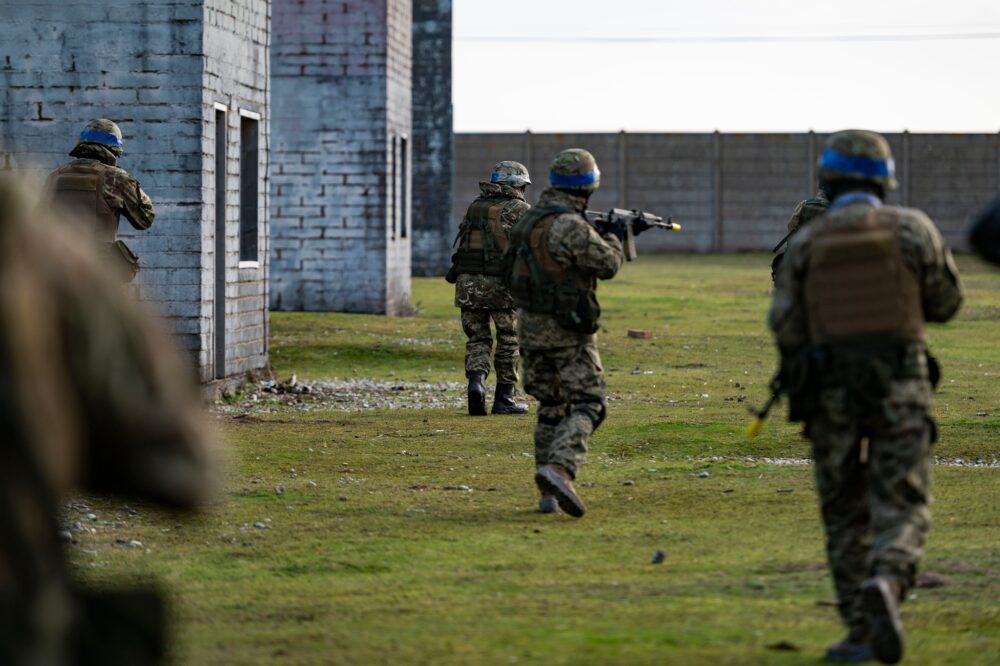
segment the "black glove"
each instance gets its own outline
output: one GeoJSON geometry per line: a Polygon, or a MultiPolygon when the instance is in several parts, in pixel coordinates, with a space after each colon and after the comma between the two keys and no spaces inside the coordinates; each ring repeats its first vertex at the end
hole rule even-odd
{"type": "Polygon", "coordinates": [[[603,236],[610,234],[615,236],[624,243],[627,235],[626,222],[619,218],[599,221],[596,225],[598,232],[603,236]]]}

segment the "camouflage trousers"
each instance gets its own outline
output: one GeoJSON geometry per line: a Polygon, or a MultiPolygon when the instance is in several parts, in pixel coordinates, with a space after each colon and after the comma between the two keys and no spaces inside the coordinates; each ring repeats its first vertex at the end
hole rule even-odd
{"type": "Polygon", "coordinates": [[[929,472],[934,426],[924,405],[894,404],[891,421],[881,417],[870,424],[841,412],[822,409],[809,423],[808,434],[811,440],[829,564],[836,589],[840,614],[849,628],[863,627],[866,620],[861,607],[860,586],[869,576],[882,574],[897,576],[905,591],[912,587],[930,526],[929,501],[929,472]]]}
{"type": "Polygon", "coordinates": [[[574,476],[586,457],[589,437],[605,418],[607,409],[603,371],[597,349],[593,343],[570,347],[522,350],[525,391],[539,401],[538,417],[534,436],[536,465],[560,464],[574,476]]]}
{"type": "Polygon", "coordinates": [[[516,310],[495,310],[462,308],[461,313],[462,328],[468,339],[466,346],[465,365],[466,374],[473,372],[481,372],[489,376],[492,356],[498,383],[517,384],[518,380],[517,370],[518,346],[516,331],[516,310]],[[496,329],[496,351],[493,355],[493,337],[490,326],[491,318],[496,329]]]}

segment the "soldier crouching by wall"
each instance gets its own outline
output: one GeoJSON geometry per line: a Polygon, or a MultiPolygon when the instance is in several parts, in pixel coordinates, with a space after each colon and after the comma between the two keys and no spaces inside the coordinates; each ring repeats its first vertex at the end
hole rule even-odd
{"type": "Polygon", "coordinates": [[[152,590],[87,591],[73,583],[59,537],[59,512],[68,496],[80,489],[153,501],[168,507],[187,510],[204,502],[215,486],[196,386],[168,339],[106,273],[87,242],[77,242],[77,231],[56,228],[41,207],[31,214],[20,185],[0,175],[0,561],[0,663],[11,666],[67,666],[71,664],[134,665],[161,663],[166,653],[166,610],[160,596],[152,590]]]}
{"type": "Polygon", "coordinates": [[[136,230],[150,229],[156,215],[150,199],[138,182],[127,172],[117,166],[117,159],[124,155],[121,130],[113,121],[98,119],[89,122],[81,133],[78,143],[69,154],[76,159],[50,174],[46,186],[46,199],[58,211],[62,219],[75,225],[94,239],[113,273],[123,282],[132,282],[139,270],[139,259],[124,242],[117,239],[119,218],[123,214],[136,230]]]}
{"type": "Polygon", "coordinates": [[[589,437],[605,419],[607,408],[604,378],[595,338],[600,311],[595,292],[598,279],[610,279],[617,273],[624,259],[621,239],[611,232],[600,233],[583,217],[590,197],[600,184],[600,173],[593,155],[579,148],[561,152],[553,161],[549,176],[551,186],[542,193],[537,206],[526,213],[512,230],[505,271],[518,312],[518,338],[522,352],[525,390],[540,402],[535,433],[536,483],[541,493],[539,508],[542,513],[553,513],[557,505],[571,516],[581,517],[586,510],[572,483],[586,455],[589,437]]]}
{"type": "Polygon", "coordinates": [[[468,339],[465,358],[465,369],[468,380],[468,410],[470,415],[486,415],[485,380],[489,373],[493,339],[490,328],[491,318],[496,329],[496,351],[492,362],[498,375],[492,414],[527,414],[527,406],[515,402],[514,395],[517,382],[518,346],[514,305],[502,275],[502,260],[509,244],[508,231],[530,207],[524,199],[525,190],[531,182],[527,168],[515,161],[502,161],[493,168],[490,181],[480,183],[481,194],[471,204],[461,224],[456,241],[457,248],[447,280],[455,285],[455,306],[461,308],[462,327],[468,339]]]}
{"type": "Polygon", "coordinates": [[[832,201],[830,210],[793,235],[780,270],[768,319],[782,357],[782,372],[797,383],[789,388],[790,419],[804,421],[811,441],[829,562],[848,636],[827,649],[826,661],[855,664],[875,658],[884,663],[897,663],[903,654],[903,630],[898,608],[913,585],[929,529],[929,470],[936,427],[930,415],[933,389],[938,377],[935,361],[927,354],[927,323],[951,320],[962,302],[962,291],[951,254],[931,220],[919,210],[883,206],[886,191],[896,186],[890,147],[882,135],[853,129],[832,135],[819,161],[819,177],[832,201]]]}

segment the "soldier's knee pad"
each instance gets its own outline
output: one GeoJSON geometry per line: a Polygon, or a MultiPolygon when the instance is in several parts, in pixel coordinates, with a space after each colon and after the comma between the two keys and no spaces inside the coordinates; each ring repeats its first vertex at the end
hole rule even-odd
{"type": "Polygon", "coordinates": [[[591,421],[595,430],[603,423],[606,418],[607,412],[607,405],[606,400],[601,399],[579,404],[574,406],[572,411],[576,411],[585,414],[591,421]]]}
{"type": "Polygon", "coordinates": [[[542,425],[553,426],[558,425],[564,417],[565,413],[565,408],[564,404],[560,402],[542,401],[538,410],[537,422],[542,425]]]}

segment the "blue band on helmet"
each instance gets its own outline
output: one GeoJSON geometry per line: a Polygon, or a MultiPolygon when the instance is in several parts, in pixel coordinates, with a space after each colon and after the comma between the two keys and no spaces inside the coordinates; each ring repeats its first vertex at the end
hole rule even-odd
{"type": "Polygon", "coordinates": [[[96,130],[86,130],[80,133],[80,141],[89,141],[96,142],[118,148],[122,148],[123,146],[122,142],[116,135],[96,130]]]}
{"type": "Polygon", "coordinates": [[[505,183],[510,179],[510,175],[499,172],[492,172],[490,182],[493,183],[505,183]]]}
{"type": "Polygon", "coordinates": [[[863,202],[877,208],[882,207],[882,201],[877,197],[871,194],[864,192],[850,192],[836,198],[831,205],[831,210],[836,210],[845,206],[855,203],[863,202]]]}
{"type": "Polygon", "coordinates": [[[549,180],[552,185],[556,187],[580,187],[590,185],[596,183],[599,179],[599,171],[595,170],[587,173],[574,175],[560,175],[553,171],[549,172],[549,180]]]}
{"type": "Polygon", "coordinates": [[[881,160],[860,156],[849,156],[827,147],[821,156],[820,165],[825,168],[838,173],[856,174],[866,177],[892,178],[894,173],[894,161],[891,157],[887,160],[881,160]]]}

